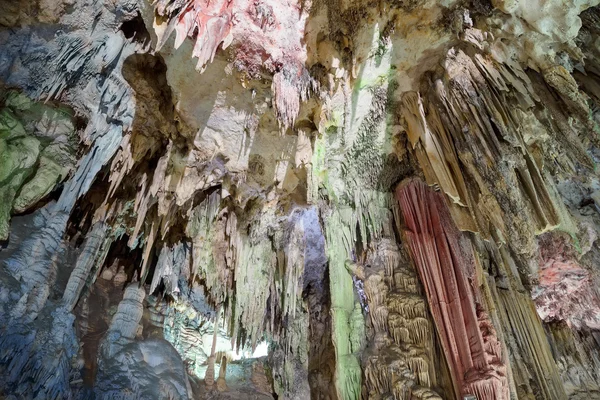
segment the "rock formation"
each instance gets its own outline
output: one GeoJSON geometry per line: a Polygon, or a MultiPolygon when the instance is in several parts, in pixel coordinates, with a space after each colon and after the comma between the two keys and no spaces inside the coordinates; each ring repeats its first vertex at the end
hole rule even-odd
{"type": "Polygon", "coordinates": [[[595,164],[600,161],[600,0],[534,0],[0,0],[0,399],[229,399],[244,398],[271,399],[600,399],[600,179],[595,164]]]}
{"type": "Polygon", "coordinates": [[[463,243],[461,235],[453,224],[442,195],[431,191],[423,182],[412,182],[398,188],[396,193],[402,211],[406,229],[404,233],[413,258],[419,272],[455,387],[457,397],[468,397],[474,395],[479,399],[508,399],[508,384],[506,373],[505,357],[492,325],[480,303],[481,295],[475,271],[474,261],[469,242],[463,243]]]}

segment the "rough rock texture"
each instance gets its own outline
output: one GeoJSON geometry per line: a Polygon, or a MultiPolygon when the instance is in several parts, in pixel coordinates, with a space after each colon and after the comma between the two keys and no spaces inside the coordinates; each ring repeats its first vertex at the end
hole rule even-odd
{"type": "Polygon", "coordinates": [[[323,399],[600,399],[600,247],[600,180],[595,166],[600,160],[600,1],[596,0],[113,0],[0,0],[0,397],[32,399],[242,398],[323,399]]]}
{"type": "Polygon", "coordinates": [[[367,324],[371,329],[367,335],[370,341],[363,357],[365,385],[369,398],[380,396],[392,396],[396,398],[440,399],[444,384],[443,371],[445,367],[437,355],[438,349],[434,339],[434,329],[426,301],[414,270],[410,264],[406,254],[392,239],[384,238],[367,258],[365,265],[349,264],[350,268],[357,278],[364,282],[364,290],[370,318],[367,324]]]}
{"type": "Polygon", "coordinates": [[[70,172],[74,168],[75,122],[71,111],[64,108],[53,107],[31,101],[28,97],[15,91],[6,91],[3,100],[3,107],[0,118],[0,149],[2,155],[0,161],[1,202],[0,217],[0,239],[7,240],[9,232],[9,222],[11,214],[25,212],[49,194],[70,172]]]}

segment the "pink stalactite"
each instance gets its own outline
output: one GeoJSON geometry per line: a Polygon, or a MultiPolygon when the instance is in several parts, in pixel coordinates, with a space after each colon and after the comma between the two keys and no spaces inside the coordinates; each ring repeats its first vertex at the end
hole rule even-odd
{"type": "Polygon", "coordinates": [[[175,20],[173,28],[176,32],[175,47],[179,47],[188,36],[196,39],[193,51],[193,56],[198,58],[197,69],[202,69],[208,62],[212,61],[219,45],[227,46],[231,40],[230,34],[233,26],[233,0],[189,0],[185,2],[172,2],[172,7],[167,7],[164,0],[160,0],[157,5],[157,12],[166,14],[177,5],[183,6],[176,11],[176,15],[167,15],[175,20]]]}
{"type": "Polygon", "coordinates": [[[412,181],[397,188],[396,197],[400,203],[406,227],[405,234],[409,247],[422,280],[431,310],[453,378],[457,396],[461,397],[468,394],[475,394],[479,400],[499,400],[508,399],[508,383],[500,344],[490,320],[476,300],[480,298],[475,274],[474,259],[471,247],[454,224],[442,194],[429,189],[427,185],[420,181],[412,181]]]}
{"type": "Polygon", "coordinates": [[[156,13],[170,21],[158,47],[162,46],[174,29],[176,33],[175,48],[179,47],[187,37],[195,40],[193,56],[198,58],[197,69],[201,70],[208,62],[212,61],[220,45],[224,48],[231,43],[236,48],[233,64],[239,71],[244,72],[251,78],[262,78],[265,72],[273,75],[274,104],[280,123],[285,127],[292,126],[299,112],[301,102],[307,99],[311,91],[316,89],[316,81],[312,79],[304,65],[307,57],[306,48],[303,42],[308,8],[302,6],[300,0],[155,0],[156,13]]]}

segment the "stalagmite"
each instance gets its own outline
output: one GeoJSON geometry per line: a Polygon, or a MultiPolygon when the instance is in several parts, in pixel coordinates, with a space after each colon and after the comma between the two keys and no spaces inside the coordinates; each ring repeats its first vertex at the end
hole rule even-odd
{"type": "Polygon", "coordinates": [[[227,391],[226,374],[227,363],[227,359],[224,354],[223,356],[222,354],[220,361],[220,365],[219,374],[217,381],[217,389],[221,392],[227,391]]]}
{"type": "Polygon", "coordinates": [[[216,319],[213,328],[213,336],[212,340],[211,351],[207,361],[208,363],[204,379],[205,382],[208,387],[212,387],[215,381],[215,372],[216,350],[218,331],[220,314],[221,310],[219,309],[217,313],[216,319]]]}
{"type": "Polygon", "coordinates": [[[107,333],[106,351],[109,356],[116,351],[115,347],[122,346],[124,342],[133,340],[137,333],[139,324],[142,317],[143,309],[142,303],[146,294],[144,288],[140,288],[137,284],[133,283],[126,288],[123,299],[119,304],[117,311],[113,317],[107,333]]]}

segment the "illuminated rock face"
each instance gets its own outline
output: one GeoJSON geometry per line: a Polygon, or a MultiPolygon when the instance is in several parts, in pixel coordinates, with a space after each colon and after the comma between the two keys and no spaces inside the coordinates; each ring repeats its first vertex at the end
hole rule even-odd
{"type": "Polygon", "coordinates": [[[0,0],[0,398],[142,398],[423,399],[591,399],[600,397],[600,303],[599,284],[600,179],[595,166],[600,160],[600,0],[449,0],[59,0],[0,0]]]}

